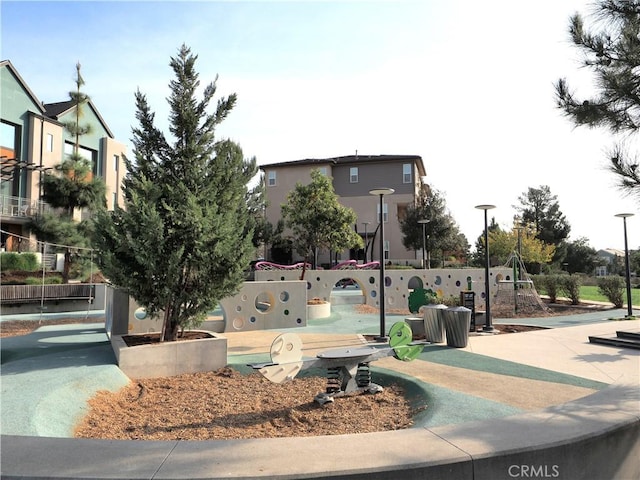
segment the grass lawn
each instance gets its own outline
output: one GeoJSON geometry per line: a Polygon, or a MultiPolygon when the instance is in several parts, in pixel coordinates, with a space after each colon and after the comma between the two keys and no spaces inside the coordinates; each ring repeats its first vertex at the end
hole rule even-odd
{"type": "MultiPolygon", "coordinates": [[[[586,301],[596,301],[609,302],[609,300],[603,295],[599,293],[597,286],[580,286],[580,299],[586,301]]],[[[640,306],[640,289],[636,288],[632,288],[631,291],[632,301],[632,305],[636,306],[640,306]]],[[[623,299],[626,306],[626,288],[623,294],[623,299]]]]}

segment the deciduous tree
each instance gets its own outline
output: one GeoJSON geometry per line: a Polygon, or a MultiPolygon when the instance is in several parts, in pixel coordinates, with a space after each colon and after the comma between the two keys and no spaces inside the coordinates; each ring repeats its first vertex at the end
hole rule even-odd
{"type": "MultiPolygon", "coordinates": [[[[297,183],[295,188],[288,194],[286,203],[281,206],[286,226],[292,230],[291,236],[294,247],[305,260],[305,264],[309,258],[314,258],[314,265],[316,252],[321,249],[332,251],[339,251],[352,248],[361,248],[363,244],[361,237],[353,230],[353,226],[356,222],[357,216],[353,210],[340,204],[330,179],[316,169],[311,172],[311,182],[306,185],[297,183]]],[[[302,279],[305,271],[303,268],[302,279]]]]}
{"type": "Polygon", "coordinates": [[[425,258],[428,263],[434,255],[439,255],[443,261],[445,252],[458,257],[466,257],[469,247],[466,237],[459,230],[457,225],[447,210],[444,196],[438,190],[425,188],[418,197],[415,205],[410,205],[407,209],[404,217],[400,221],[400,226],[403,236],[402,240],[404,247],[417,251],[422,251],[424,242],[426,249],[425,258]],[[424,230],[425,234],[423,239],[423,227],[418,220],[428,220],[424,230]]]}

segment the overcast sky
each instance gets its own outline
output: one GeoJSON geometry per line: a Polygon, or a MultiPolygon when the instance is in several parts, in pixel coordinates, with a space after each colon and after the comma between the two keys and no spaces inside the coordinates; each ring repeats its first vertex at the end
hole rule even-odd
{"type": "MultiPolygon", "coordinates": [[[[203,85],[218,77],[219,94],[238,93],[238,105],[217,132],[240,143],[247,158],[255,156],[260,165],[291,160],[349,155],[408,154],[422,156],[430,185],[441,192],[454,219],[472,245],[483,230],[483,215],[474,205],[496,204],[490,213],[503,228],[510,228],[518,199],[531,187],[549,186],[571,227],[570,241],[585,236],[594,249],[624,248],[623,222],[613,215],[623,212],[639,213],[638,204],[614,188],[614,177],[606,171],[606,152],[615,140],[605,131],[574,127],[555,106],[553,83],[564,76],[582,95],[592,92],[591,75],[579,66],[580,54],[568,41],[568,17],[577,11],[588,14],[593,2],[573,0],[540,0],[536,2],[505,0],[332,1],[73,2],[1,1],[1,58],[10,60],[37,97],[45,103],[68,100],[78,60],[86,83],[85,88],[117,139],[129,145],[134,118],[134,93],[138,88],[146,94],[160,126],[166,130],[168,83],[173,77],[168,62],[184,42],[199,57],[196,65],[203,85]]],[[[629,249],[640,248],[640,217],[627,219],[629,249]]]]}

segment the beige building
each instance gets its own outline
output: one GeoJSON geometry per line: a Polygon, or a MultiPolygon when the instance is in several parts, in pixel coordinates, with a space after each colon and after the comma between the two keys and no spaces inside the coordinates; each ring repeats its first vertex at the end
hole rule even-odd
{"type": "MultiPolygon", "coordinates": [[[[422,158],[416,155],[352,155],[325,159],[308,159],[264,165],[259,168],[264,172],[267,220],[275,226],[281,216],[281,205],[286,202],[287,195],[298,184],[307,184],[311,182],[310,172],[316,168],[332,179],[333,186],[341,204],[354,210],[357,215],[357,222],[352,228],[366,240],[366,249],[358,251],[330,252],[319,252],[319,264],[326,264],[352,259],[364,261],[380,260],[380,237],[379,233],[380,197],[369,192],[374,189],[389,188],[394,190],[393,194],[383,196],[384,242],[384,258],[387,263],[419,265],[417,252],[408,250],[403,246],[400,225],[408,206],[414,204],[422,188],[427,188],[424,182],[426,174],[422,158]]],[[[290,253],[266,248],[266,259],[280,263],[298,262],[301,258],[295,251],[290,253]]]]}
{"type": "MultiPolygon", "coordinates": [[[[47,207],[40,199],[40,184],[43,173],[61,162],[66,155],[72,152],[74,140],[64,128],[64,122],[75,120],[75,106],[72,101],[44,104],[39,100],[9,60],[0,62],[0,223],[2,233],[2,247],[8,251],[18,250],[17,237],[29,237],[28,225],[32,216],[47,207]]],[[[91,124],[91,132],[80,137],[80,154],[92,162],[94,175],[103,179],[107,188],[106,201],[108,209],[113,209],[116,204],[122,205],[122,193],[121,186],[125,171],[123,159],[125,152],[124,144],[117,141],[91,100],[83,106],[82,124],[91,124]]]]}

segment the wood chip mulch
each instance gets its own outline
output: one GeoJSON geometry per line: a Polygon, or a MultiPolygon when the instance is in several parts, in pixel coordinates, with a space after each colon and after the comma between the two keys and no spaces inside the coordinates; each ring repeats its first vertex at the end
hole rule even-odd
{"type": "Polygon", "coordinates": [[[99,391],[89,402],[90,411],[76,428],[75,437],[138,440],[196,440],[262,438],[351,434],[403,429],[411,426],[413,413],[400,386],[390,385],[381,393],[373,394],[364,393],[338,398],[333,402],[321,406],[313,401],[314,396],[326,389],[326,379],[318,377],[297,378],[287,384],[273,384],[257,373],[244,375],[228,367],[214,372],[181,375],[169,378],[146,379],[132,382],[118,392],[99,391]]]}

